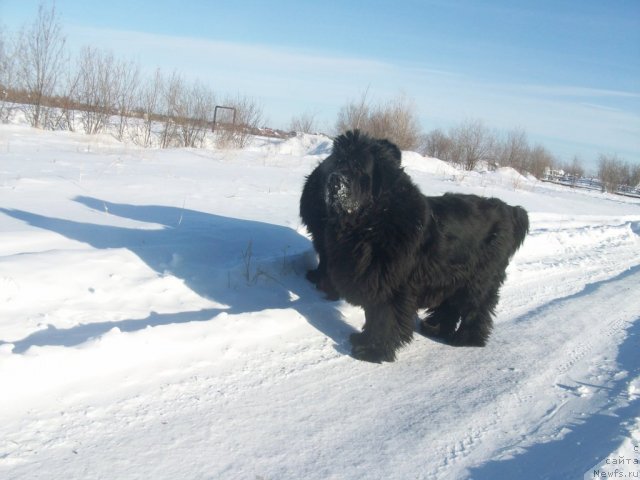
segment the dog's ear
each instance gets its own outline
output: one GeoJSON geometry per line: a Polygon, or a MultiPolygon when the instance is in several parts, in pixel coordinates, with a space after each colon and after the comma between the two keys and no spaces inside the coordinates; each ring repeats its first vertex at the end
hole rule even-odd
{"type": "Polygon", "coordinates": [[[372,190],[374,196],[377,197],[381,191],[388,189],[402,170],[401,163],[401,151],[395,144],[385,139],[381,139],[375,141],[374,156],[374,166],[372,190]]]}
{"type": "Polygon", "coordinates": [[[392,161],[388,158],[383,156],[377,156],[374,160],[372,184],[372,193],[374,197],[378,197],[382,192],[392,190],[392,186],[399,174],[403,171],[400,166],[400,162],[392,161]]]}
{"type": "Polygon", "coordinates": [[[401,164],[401,152],[399,148],[393,143],[386,139],[381,139],[376,141],[379,152],[378,154],[380,158],[387,158],[399,168],[401,164]]]}

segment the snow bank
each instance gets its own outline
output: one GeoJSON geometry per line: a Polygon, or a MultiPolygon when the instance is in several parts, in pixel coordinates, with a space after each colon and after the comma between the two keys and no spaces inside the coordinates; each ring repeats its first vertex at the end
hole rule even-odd
{"type": "Polygon", "coordinates": [[[423,156],[415,152],[405,151],[402,154],[402,164],[409,172],[412,171],[427,173],[443,177],[456,175],[460,173],[457,169],[443,161],[435,158],[423,156]]]}

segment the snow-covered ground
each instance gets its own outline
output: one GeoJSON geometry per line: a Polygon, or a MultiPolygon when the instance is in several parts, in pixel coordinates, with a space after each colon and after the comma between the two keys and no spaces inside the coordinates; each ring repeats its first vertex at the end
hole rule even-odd
{"type": "Polygon", "coordinates": [[[425,193],[433,195],[454,191],[496,196],[530,210],[531,233],[509,267],[490,344],[482,349],[449,347],[419,336],[390,364],[369,364],[350,358],[348,336],[363,325],[363,311],[344,303],[326,301],[303,278],[316,259],[298,216],[298,201],[304,177],[332,148],[327,138],[308,136],[278,141],[257,138],[249,150],[146,150],[102,136],[55,133],[0,125],[0,479],[486,479],[595,478],[594,471],[639,471],[640,414],[640,201],[542,184],[509,171],[462,173],[439,161],[405,152],[404,166],[425,193]]]}

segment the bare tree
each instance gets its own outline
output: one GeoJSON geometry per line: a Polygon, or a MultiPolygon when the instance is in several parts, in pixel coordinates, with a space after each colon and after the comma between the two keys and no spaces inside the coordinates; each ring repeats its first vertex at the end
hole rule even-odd
{"type": "Polygon", "coordinates": [[[0,123],[7,123],[12,113],[13,107],[9,100],[9,91],[14,86],[15,78],[15,48],[5,36],[5,32],[0,25],[0,123]]]}
{"type": "Polygon", "coordinates": [[[621,160],[618,167],[619,171],[620,181],[619,183],[621,187],[620,190],[626,190],[630,186],[631,176],[631,169],[630,164],[621,160]]]}
{"type": "Polygon", "coordinates": [[[61,86],[60,89],[61,93],[57,100],[56,104],[57,108],[52,116],[51,124],[54,130],[64,130],[75,131],[76,127],[75,117],[79,110],[79,106],[77,102],[80,76],[78,71],[67,70],[60,82],[61,86]]]}
{"type": "Polygon", "coordinates": [[[452,146],[451,139],[441,129],[435,129],[421,136],[420,141],[419,152],[424,155],[446,161],[449,157],[452,146]]]}
{"type": "Polygon", "coordinates": [[[520,128],[516,128],[506,133],[506,137],[497,148],[497,155],[496,162],[501,166],[507,166],[513,168],[519,172],[524,174],[527,170],[527,163],[529,156],[529,152],[530,148],[528,142],[526,132],[520,128]]]}
{"type": "Polygon", "coordinates": [[[374,108],[370,115],[368,131],[375,137],[380,138],[386,138],[394,143],[402,150],[416,150],[419,144],[421,128],[412,102],[406,95],[402,94],[395,98],[374,108]]]}
{"type": "Polygon", "coordinates": [[[640,186],[640,164],[635,164],[630,166],[630,177],[628,183],[629,186],[633,188],[639,188],[640,186]]]}
{"type": "Polygon", "coordinates": [[[306,112],[298,116],[294,116],[290,123],[289,130],[295,132],[309,133],[313,133],[317,130],[315,118],[315,113],[306,112]]]}
{"type": "Polygon", "coordinates": [[[348,130],[358,129],[377,138],[385,138],[393,142],[402,150],[412,150],[417,149],[420,143],[420,125],[412,102],[407,96],[402,94],[387,102],[372,106],[367,99],[368,92],[366,90],[359,100],[351,102],[341,108],[336,125],[336,133],[342,133],[348,130]]]}
{"type": "Polygon", "coordinates": [[[526,164],[526,168],[525,170],[537,178],[542,178],[546,170],[551,169],[557,162],[551,153],[542,145],[538,144],[530,149],[526,164]]]}
{"type": "Polygon", "coordinates": [[[174,71],[170,77],[162,83],[161,109],[160,112],[163,122],[163,127],[160,136],[160,148],[168,148],[174,146],[179,146],[181,140],[178,131],[179,109],[179,98],[184,88],[184,83],[180,75],[174,71]]]}
{"type": "Polygon", "coordinates": [[[66,39],[62,32],[55,6],[48,9],[40,3],[37,16],[33,24],[22,30],[17,53],[18,70],[21,87],[28,93],[30,106],[26,110],[26,115],[32,126],[40,128],[46,126],[47,116],[44,102],[55,93],[60,73],[67,64],[67,59],[65,52],[66,39]]]}
{"type": "Polygon", "coordinates": [[[452,128],[449,134],[453,145],[450,161],[461,168],[469,171],[475,169],[481,161],[492,162],[495,157],[495,148],[496,142],[494,134],[479,120],[467,120],[457,127],[452,128]]]}
{"type": "Polygon", "coordinates": [[[146,82],[141,88],[140,102],[138,110],[142,117],[142,123],[136,133],[132,138],[134,142],[142,146],[147,147],[152,146],[153,140],[153,128],[156,118],[158,109],[159,111],[162,92],[162,87],[164,82],[161,70],[157,69],[153,77],[146,82]]]}
{"type": "Polygon", "coordinates": [[[116,136],[120,141],[124,140],[128,129],[130,120],[133,115],[136,99],[140,92],[140,70],[139,65],[133,62],[117,61],[115,67],[114,104],[118,117],[116,136]]]}
{"type": "Polygon", "coordinates": [[[567,176],[568,176],[573,187],[584,175],[584,169],[580,160],[577,156],[574,156],[571,163],[565,164],[562,168],[567,176]]]}
{"type": "Polygon", "coordinates": [[[620,185],[624,183],[624,166],[622,161],[615,155],[600,154],[598,164],[598,177],[602,183],[602,191],[613,192],[617,191],[620,185]]]}
{"type": "Polygon", "coordinates": [[[370,116],[370,109],[368,97],[368,87],[362,94],[360,99],[350,101],[340,109],[336,123],[335,129],[337,134],[343,133],[349,130],[354,130],[356,129],[365,130],[370,116]]]}
{"type": "Polygon", "coordinates": [[[245,148],[249,143],[251,136],[261,125],[263,121],[263,110],[261,105],[253,98],[238,95],[225,100],[225,105],[235,109],[236,113],[236,124],[234,128],[226,127],[216,131],[216,145],[222,148],[230,147],[237,148],[245,148]]]}
{"type": "Polygon", "coordinates": [[[79,77],[76,99],[81,109],[81,120],[86,134],[95,134],[103,131],[108,125],[110,116],[114,113],[116,94],[115,90],[116,84],[116,76],[115,61],[112,53],[102,52],[92,47],[85,47],[81,53],[78,67],[79,77]]]}
{"type": "Polygon", "coordinates": [[[215,105],[215,98],[213,92],[201,83],[195,81],[195,83],[180,90],[177,103],[178,121],[178,130],[182,140],[182,144],[187,147],[198,147],[202,146],[208,127],[213,116],[213,112],[215,105]]]}

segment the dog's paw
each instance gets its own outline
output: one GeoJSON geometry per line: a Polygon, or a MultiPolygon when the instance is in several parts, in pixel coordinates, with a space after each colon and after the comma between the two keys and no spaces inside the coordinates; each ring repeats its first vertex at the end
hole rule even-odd
{"type": "Polygon", "coordinates": [[[340,296],[332,283],[329,278],[325,276],[319,280],[316,286],[318,290],[323,291],[326,295],[326,299],[332,301],[336,301],[340,299],[340,296]]]}
{"type": "Polygon", "coordinates": [[[428,318],[419,322],[419,332],[423,335],[429,337],[441,338],[442,334],[440,324],[436,323],[430,323],[428,318]]]}
{"type": "Polygon", "coordinates": [[[326,292],[325,290],[325,299],[331,301],[336,301],[340,300],[340,297],[338,293],[334,291],[326,292]]]}
{"type": "Polygon", "coordinates": [[[363,332],[357,332],[359,333],[354,333],[349,336],[350,343],[355,346],[356,345],[362,345],[366,344],[368,340],[366,334],[363,332]]]}
{"type": "Polygon", "coordinates": [[[454,332],[450,337],[446,339],[447,343],[452,346],[463,347],[482,347],[486,346],[487,339],[481,335],[474,332],[474,333],[464,330],[459,330],[454,332]]]}
{"type": "Polygon", "coordinates": [[[391,362],[395,361],[395,352],[391,351],[369,344],[353,344],[352,349],[352,356],[356,359],[373,363],[391,362]]]}
{"type": "Polygon", "coordinates": [[[321,274],[318,269],[314,269],[312,270],[308,270],[305,276],[307,280],[313,284],[318,284],[321,279],[321,274]]]}

